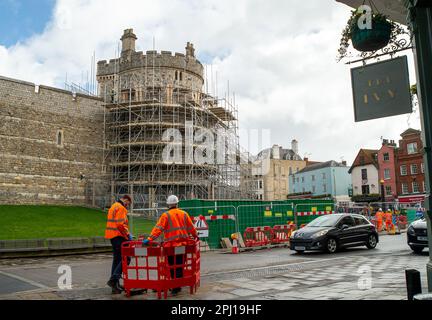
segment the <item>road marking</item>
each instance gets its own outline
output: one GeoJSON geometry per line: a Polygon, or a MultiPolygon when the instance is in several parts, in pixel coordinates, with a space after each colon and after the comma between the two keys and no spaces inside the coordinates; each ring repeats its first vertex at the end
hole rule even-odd
{"type": "Polygon", "coordinates": [[[265,266],[261,267],[257,267],[238,269],[228,271],[209,273],[203,273],[202,276],[207,276],[218,275],[229,274],[237,272],[252,271],[274,268],[289,266],[303,265],[306,264],[319,263],[337,260],[342,260],[347,258],[345,255],[344,257],[340,257],[328,259],[322,259],[314,260],[303,262],[291,263],[276,265],[265,266]]]}
{"type": "Polygon", "coordinates": [[[44,289],[49,289],[49,287],[39,283],[23,277],[16,275],[0,271],[0,274],[26,283],[39,288],[44,289]]]}

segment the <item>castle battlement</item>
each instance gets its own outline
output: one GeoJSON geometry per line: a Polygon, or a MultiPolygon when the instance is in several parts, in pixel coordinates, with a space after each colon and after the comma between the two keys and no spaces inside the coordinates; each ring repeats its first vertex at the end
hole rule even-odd
{"type": "Polygon", "coordinates": [[[193,73],[203,79],[203,64],[193,56],[189,56],[182,53],[167,51],[157,52],[159,51],[149,50],[144,54],[142,51],[138,52],[131,52],[123,53],[122,57],[117,59],[103,60],[98,62],[97,67],[97,76],[107,76],[127,71],[138,68],[171,68],[193,73]]]}

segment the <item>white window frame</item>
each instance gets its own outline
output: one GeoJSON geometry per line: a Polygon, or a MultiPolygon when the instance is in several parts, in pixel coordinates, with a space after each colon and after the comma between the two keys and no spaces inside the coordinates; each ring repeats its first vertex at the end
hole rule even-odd
{"type": "Polygon", "coordinates": [[[411,175],[415,175],[418,174],[418,165],[416,164],[412,164],[411,163],[410,168],[411,175]],[[413,168],[416,168],[414,171],[413,168]]]}
{"type": "Polygon", "coordinates": [[[393,192],[392,187],[390,186],[385,186],[385,192],[387,196],[391,196],[393,192]],[[387,191],[391,190],[390,191],[390,192],[387,191]],[[389,188],[391,189],[388,189],[389,188]]]}
{"type": "Polygon", "coordinates": [[[400,172],[401,176],[406,176],[408,175],[407,166],[405,165],[401,165],[400,168],[400,172]]]}
{"type": "Polygon", "coordinates": [[[407,154],[410,155],[418,153],[418,147],[416,142],[412,143],[407,144],[407,154]],[[410,146],[411,148],[413,145],[414,149],[410,150],[410,146]]]}
{"type": "Polygon", "coordinates": [[[384,180],[390,180],[391,178],[391,173],[390,169],[384,169],[384,173],[383,171],[384,176],[384,180]],[[387,177],[386,174],[386,173],[388,173],[387,177]]]}
{"type": "Polygon", "coordinates": [[[418,182],[414,181],[413,183],[412,181],[412,187],[413,193],[420,193],[420,186],[418,182]],[[417,192],[416,190],[415,186],[417,187],[417,192]]]}
{"type": "Polygon", "coordinates": [[[407,183],[403,183],[401,184],[402,194],[409,194],[409,185],[407,183]],[[404,188],[405,186],[406,188],[406,189],[404,188]]]}

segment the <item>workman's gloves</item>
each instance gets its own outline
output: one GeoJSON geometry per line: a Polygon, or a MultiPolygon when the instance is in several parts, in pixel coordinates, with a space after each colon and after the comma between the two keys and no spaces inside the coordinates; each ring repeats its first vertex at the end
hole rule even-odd
{"type": "Polygon", "coordinates": [[[148,245],[150,241],[148,239],[144,239],[146,240],[143,240],[142,244],[145,246],[147,246],[148,245]]]}
{"type": "Polygon", "coordinates": [[[131,234],[128,235],[128,240],[131,241],[133,240],[133,235],[131,234]]]}

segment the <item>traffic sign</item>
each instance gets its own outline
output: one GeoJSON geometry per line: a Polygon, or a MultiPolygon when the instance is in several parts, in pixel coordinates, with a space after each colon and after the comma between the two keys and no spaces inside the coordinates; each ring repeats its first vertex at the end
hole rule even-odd
{"type": "Polygon", "coordinates": [[[208,238],[209,236],[209,227],[207,222],[203,216],[202,215],[198,217],[194,217],[194,225],[197,231],[199,239],[200,238],[208,238]]]}

